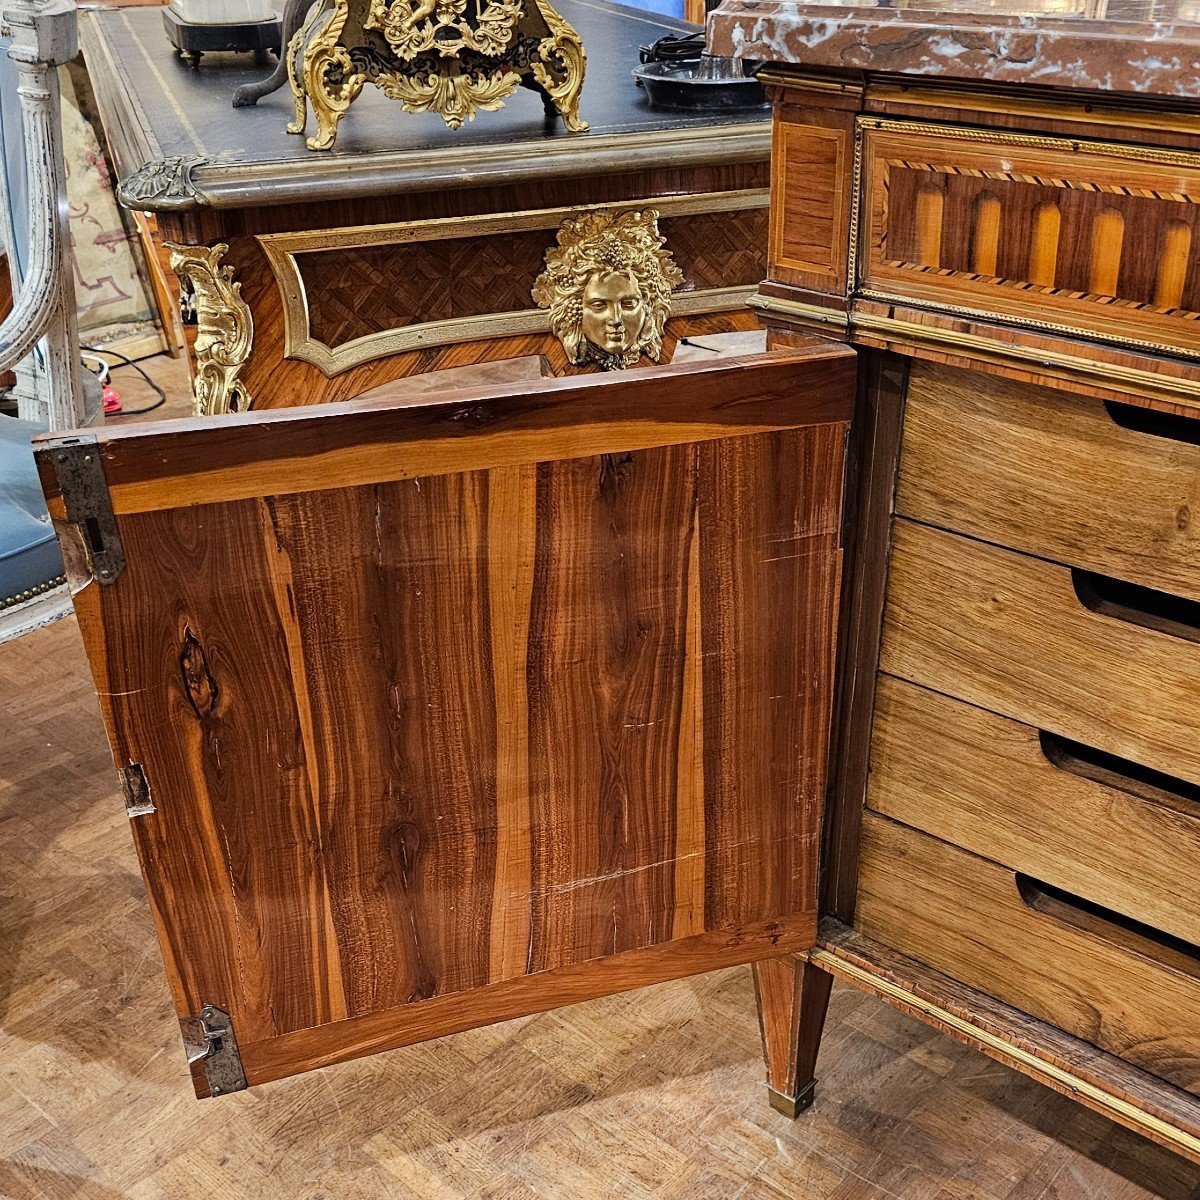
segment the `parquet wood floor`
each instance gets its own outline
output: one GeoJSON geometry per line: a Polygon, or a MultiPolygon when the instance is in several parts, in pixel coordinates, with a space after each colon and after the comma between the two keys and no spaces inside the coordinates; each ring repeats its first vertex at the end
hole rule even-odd
{"type": "Polygon", "coordinates": [[[84,1197],[93,1200],[272,1200],[530,1200],[605,1197],[863,1200],[1069,1200],[1200,1197],[1200,1170],[852,990],[835,989],[816,1108],[792,1124],[766,1105],[749,970],[735,969],[520,1020],[206,1102],[193,1099],[126,824],[74,620],[69,619],[0,647],[0,1196],[12,1200],[84,1197]]]}
{"type": "Polygon", "coordinates": [[[851,989],[834,988],[815,1108],[792,1124],[767,1107],[749,969],[741,968],[606,999],[418,1046],[207,1102],[194,1100],[119,794],[73,617],[0,647],[0,1199],[271,1200],[576,1200],[653,1197],[659,1200],[1088,1200],[1200,1200],[1200,1170],[851,989]]]}

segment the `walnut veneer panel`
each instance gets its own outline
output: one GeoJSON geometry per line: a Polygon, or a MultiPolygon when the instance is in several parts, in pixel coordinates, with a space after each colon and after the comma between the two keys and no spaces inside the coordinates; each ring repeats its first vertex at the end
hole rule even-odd
{"type": "Polygon", "coordinates": [[[1160,346],[1169,352],[1200,352],[1200,160],[1183,152],[1126,150],[1120,147],[1023,135],[966,131],[867,118],[864,159],[865,214],[863,283],[867,292],[940,306],[954,306],[1012,321],[1073,330],[1084,336],[1160,346]]]}
{"type": "Polygon", "coordinates": [[[1139,424],[1149,421],[1159,434],[1117,423],[1137,415],[1107,408],[1102,401],[969,372],[918,363],[910,375],[897,507],[904,516],[1200,601],[1200,449],[1200,421],[1145,413],[1139,424]]]}
{"type": "Polygon", "coordinates": [[[109,485],[157,474],[161,488],[116,518],[127,566],[112,586],[85,586],[75,598],[117,764],[141,763],[156,808],[132,824],[180,1017],[213,1003],[231,1013],[249,1082],[565,1002],[811,945],[816,923],[816,855],[833,682],[845,430],[852,397],[852,355],[747,359],[737,369],[657,370],[602,384],[541,385],[528,394],[467,394],[408,407],[382,402],[184,423],[104,436],[109,485]],[[176,469],[221,478],[220,446],[254,481],[226,498],[169,483],[176,469]]]}
{"type": "Polygon", "coordinates": [[[1200,783],[1200,752],[1196,681],[1200,676],[1200,643],[1088,608],[1078,597],[1070,568],[899,519],[895,525],[881,666],[888,672],[1021,721],[1195,784],[1200,783]]]}
{"type": "Polygon", "coordinates": [[[881,676],[877,693],[868,804],[872,809],[1014,869],[1050,882],[1124,915],[1200,946],[1200,922],[1194,890],[1188,886],[1200,856],[1200,807],[1191,788],[1187,798],[1156,788],[1054,742],[1043,745],[1036,729],[889,676],[881,676]]]}
{"type": "Polygon", "coordinates": [[[1195,956],[1164,947],[1121,926],[1048,898],[1033,884],[1020,887],[1013,871],[871,812],[865,813],[857,924],[860,933],[1085,1040],[1190,1091],[1200,1090],[1200,967],[1195,956]]]}

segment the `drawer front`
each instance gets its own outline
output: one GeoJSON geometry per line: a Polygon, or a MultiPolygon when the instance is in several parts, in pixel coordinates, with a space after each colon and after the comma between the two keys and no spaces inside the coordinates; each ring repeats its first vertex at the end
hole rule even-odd
{"type": "Polygon", "coordinates": [[[914,366],[907,399],[897,509],[907,517],[1194,599],[1200,598],[1200,420],[1104,402],[982,374],[921,363],[914,366]]]}
{"type": "Polygon", "coordinates": [[[1194,865],[1200,861],[1200,789],[1167,789],[1129,764],[1120,765],[1025,725],[885,675],[877,693],[868,806],[875,811],[1194,944],[1200,945],[1200,907],[1194,865]]]}
{"type": "Polygon", "coordinates": [[[1068,568],[929,527],[896,520],[881,662],[885,671],[1034,726],[1195,784],[1200,784],[1200,643],[1112,614],[1087,607],[1086,580],[1068,568]]]}
{"type": "Polygon", "coordinates": [[[1200,354],[1200,274],[1195,268],[1200,248],[1200,157],[1195,154],[867,117],[859,121],[864,130],[865,252],[859,278],[867,296],[960,310],[1037,328],[1193,355],[1200,354]]]}
{"type": "Polygon", "coordinates": [[[1060,897],[1006,868],[868,811],[865,815],[856,925],[862,933],[1189,1090],[1200,1091],[1200,982],[1194,957],[1060,897]]]}

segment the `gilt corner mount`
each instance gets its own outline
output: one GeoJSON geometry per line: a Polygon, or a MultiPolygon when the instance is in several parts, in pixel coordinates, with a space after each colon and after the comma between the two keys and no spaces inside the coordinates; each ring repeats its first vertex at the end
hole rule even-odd
{"type": "Polygon", "coordinates": [[[306,143],[311,150],[332,149],[341,118],[369,81],[411,113],[436,112],[452,130],[473,119],[477,111],[496,111],[521,85],[541,94],[547,118],[561,117],[569,132],[588,130],[578,111],[587,58],[578,32],[545,0],[318,0],[286,47],[287,70],[297,112],[288,132],[304,133],[310,105],[317,131],[306,143]]]}
{"type": "Polygon", "coordinates": [[[657,362],[662,356],[664,328],[671,309],[671,292],[685,281],[659,230],[657,209],[638,211],[596,210],[562,221],[555,246],[546,252],[545,268],[534,284],[532,295],[537,306],[547,310],[552,331],[561,341],[572,365],[594,364],[606,371],[634,366],[643,355],[657,362]]]}
{"type": "Polygon", "coordinates": [[[252,405],[252,397],[238,377],[250,354],[253,342],[253,322],[250,309],[241,295],[241,284],[233,281],[233,269],[220,261],[229,248],[224,243],[211,247],[168,244],[171,267],[180,279],[184,297],[189,301],[196,327],[193,351],[195,362],[193,381],[194,409],[197,416],[243,411],[252,405]]]}

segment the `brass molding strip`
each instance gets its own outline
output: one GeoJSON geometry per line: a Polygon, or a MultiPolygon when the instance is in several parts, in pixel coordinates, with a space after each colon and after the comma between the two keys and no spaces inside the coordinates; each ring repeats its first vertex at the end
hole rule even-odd
{"type": "Polygon", "coordinates": [[[801,68],[790,70],[777,64],[769,64],[756,71],[755,76],[761,83],[779,86],[802,86],[805,90],[835,94],[864,91],[864,86],[861,82],[841,81],[824,76],[806,72],[801,68]]]}
{"type": "Polygon", "coordinates": [[[1154,372],[1120,364],[1104,363],[1046,348],[1026,347],[976,334],[941,329],[900,318],[854,312],[851,316],[851,330],[874,333],[887,340],[900,340],[911,345],[925,345],[988,361],[1058,369],[1118,390],[1124,388],[1140,394],[1173,402],[1200,403],[1200,381],[1164,376],[1154,372]]]}
{"type": "Polygon", "coordinates": [[[1008,131],[961,127],[944,124],[859,115],[855,122],[860,129],[893,133],[914,134],[927,138],[974,141],[992,144],[1057,150],[1069,153],[1090,153],[1158,164],[1171,167],[1183,167],[1200,170],[1200,153],[1190,151],[1147,147],[1123,143],[1019,133],[1008,131]]]}
{"type": "MultiPolygon", "coordinates": [[[[302,165],[293,159],[240,164],[208,160],[197,166],[193,179],[196,195],[190,208],[245,208],[452,189],[466,189],[497,184],[592,176],[660,169],[668,157],[673,168],[768,162],[772,122],[765,120],[725,126],[599,134],[554,140],[551,153],[544,138],[516,144],[462,146],[426,150],[418,149],[357,155],[309,156],[302,165]]],[[[172,205],[147,195],[139,206],[146,211],[159,211],[172,205]]],[[[140,162],[128,162],[125,171],[155,166],[145,149],[139,151],[140,162]]]]}
{"type": "Polygon", "coordinates": [[[1161,343],[1101,333],[1097,330],[1001,313],[991,310],[916,299],[876,289],[865,288],[857,291],[856,297],[921,310],[1009,325],[1076,339],[1099,341],[1112,345],[1152,354],[1191,360],[1200,359],[1200,350],[1165,343],[1161,343]]]}
{"type": "Polygon", "coordinates": [[[747,302],[750,307],[765,312],[835,327],[841,331],[849,327],[849,317],[847,313],[818,305],[767,295],[757,291],[749,297],[747,302]]]}
{"type": "MultiPolygon", "coordinates": [[[[405,245],[452,238],[482,237],[540,229],[556,230],[564,219],[590,210],[656,208],[663,218],[695,214],[765,208],[769,205],[769,189],[763,188],[542,209],[458,218],[436,218],[374,226],[358,226],[257,236],[280,289],[284,318],[284,358],[309,363],[331,377],[373,360],[408,351],[464,341],[548,331],[548,313],[536,308],[482,314],[414,324],[373,333],[333,347],[312,336],[307,292],[297,259],[300,254],[388,245],[405,245]]],[[[678,293],[671,298],[673,314],[718,312],[745,304],[756,284],[678,293]]]]}
{"type": "Polygon", "coordinates": [[[1018,1065],[1024,1072],[1044,1082],[1051,1082],[1086,1100],[1097,1109],[1114,1117],[1123,1124],[1143,1130],[1157,1138],[1179,1148],[1195,1160],[1200,1161],[1200,1139],[1163,1119],[1144,1111],[1122,1097],[1111,1093],[1070,1071],[1046,1060],[996,1034],[964,1020],[940,1005],[921,997],[878,974],[852,963],[819,946],[809,954],[809,961],[830,974],[878,995],[886,1001],[945,1027],[992,1051],[1003,1059],[1018,1065]]]}

